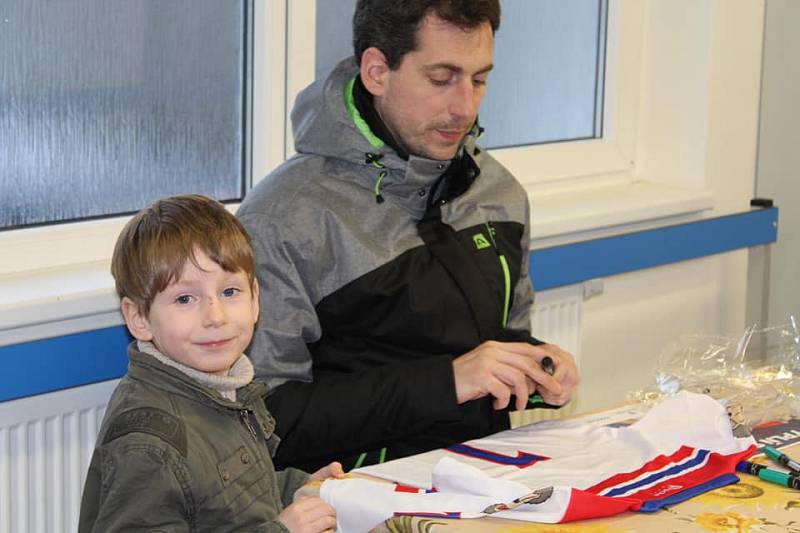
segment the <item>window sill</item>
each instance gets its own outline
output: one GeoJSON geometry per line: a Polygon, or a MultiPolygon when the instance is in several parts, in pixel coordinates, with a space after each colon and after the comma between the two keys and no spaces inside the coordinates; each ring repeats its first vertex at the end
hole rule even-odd
{"type": "MultiPolygon", "coordinates": [[[[532,208],[532,249],[538,249],[679,222],[698,217],[702,211],[712,207],[712,197],[708,191],[674,187],[646,182],[635,182],[559,192],[529,191],[532,208]]],[[[109,327],[123,324],[107,259],[86,263],[0,275],[0,346],[4,346],[109,327]]]]}
{"type": "Polygon", "coordinates": [[[713,195],[709,190],[678,187],[643,181],[627,182],[600,186],[550,192],[528,189],[531,208],[531,249],[538,249],[616,235],[620,233],[643,230],[698,219],[705,212],[713,208],[713,195]]]}
{"type": "Polygon", "coordinates": [[[44,270],[0,275],[0,346],[15,344],[113,326],[123,323],[112,277],[109,272],[109,260],[87,263],[44,270]]]}

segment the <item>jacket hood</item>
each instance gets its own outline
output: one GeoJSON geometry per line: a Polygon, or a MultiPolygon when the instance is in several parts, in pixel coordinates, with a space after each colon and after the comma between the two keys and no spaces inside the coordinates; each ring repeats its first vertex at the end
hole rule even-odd
{"type": "MultiPolygon", "coordinates": [[[[297,97],[291,116],[295,140],[295,148],[298,153],[319,155],[363,164],[367,153],[375,153],[379,151],[389,151],[401,162],[400,158],[380,140],[373,136],[374,145],[357,127],[346,100],[346,90],[352,89],[350,83],[358,73],[358,68],[353,57],[340,62],[326,79],[317,80],[301,92],[297,97]]],[[[368,133],[369,129],[364,123],[364,127],[368,133]]]]}

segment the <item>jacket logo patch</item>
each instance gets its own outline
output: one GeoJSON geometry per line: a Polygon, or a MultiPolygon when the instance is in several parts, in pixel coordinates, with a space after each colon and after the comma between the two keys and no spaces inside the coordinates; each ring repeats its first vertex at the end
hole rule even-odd
{"type": "Polygon", "coordinates": [[[476,233],[478,234],[474,234],[472,238],[477,250],[488,248],[491,246],[489,242],[485,236],[481,233],[476,233]]]}

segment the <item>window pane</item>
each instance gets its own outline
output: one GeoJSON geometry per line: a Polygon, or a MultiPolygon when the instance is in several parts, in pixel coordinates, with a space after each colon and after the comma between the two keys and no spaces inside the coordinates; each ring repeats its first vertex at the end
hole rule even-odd
{"type": "Polygon", "coordinates": [[[605,0],[504,0],[503,17],[496,39],[495,68],[490,77],[486,98],[481,110],[481,124],[487,129],[482,143],[490,148],[597,137],[602,133],[600,120],[602,106],[603,66],[605,33],[605,0]]]}
{"type": "Polygon", "coordinates": [[[316,78],[324,78],[340,60],[353,55],[352,32],[352,21],[356,0],[316,0],[315,70],[316,78]]]}
{"type": "MultiPolygon", "coordinates": [[[[598,137],[602,135],[602,112],[607,0],[503,0],[501,27],[496,36],[494,68],[489,80],[487,95],[482,105],[480,116],[486,131],[480,144],[492,148],[598,137]]],[[[317,77],[326,74],[338,60],[352,54],[351,21],[355,0],[317,0],[317,77]]]]}
{"type": "Polygon", "coordinates": [[[196,191],[225,201],[242,197],[244,173],[245,2],[209,0],[58,0],[4,0],[0,6],[0,197],[0,228],[132,212],[160,197],[196,191]]]}

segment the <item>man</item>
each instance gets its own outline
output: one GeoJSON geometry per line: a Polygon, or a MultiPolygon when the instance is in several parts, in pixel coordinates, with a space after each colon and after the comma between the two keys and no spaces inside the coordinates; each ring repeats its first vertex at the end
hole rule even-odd
{"type": "Polygon", "coordinates": [[[254,240],[265,317],[258,325],[250,353],[258,375],[270,379],[274,390],[267,404],[277,421],[276,432],[286,445],[279,447],[275,463],[311,469],[335,458],[349,468],[412,454],[493,433],[509,426],[506,407],[524,408],[535,391],[550,405],[567,403],[578,380],[572,356],[553,345],[543,345],[528,335],[532,290],[528,274],[528,209],[525,191],[504,168],[476,145],[478,109],[492,65],[493,35],[499,24],[498,0],[359,0],[353,19],[355,57],[338,64],[327,80],[316,82],[299,95],[292,115],[297,153],[249,193],[238,214],[254,240]],[[539,364],[546,355],[555,362],[552,376],[539,364]]]}

